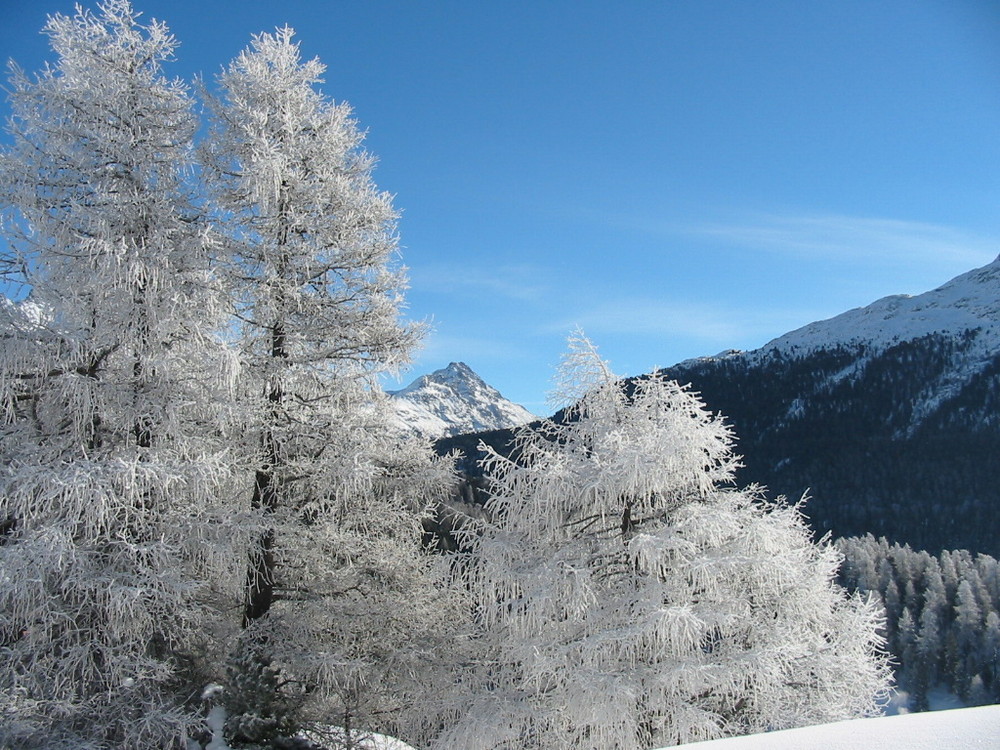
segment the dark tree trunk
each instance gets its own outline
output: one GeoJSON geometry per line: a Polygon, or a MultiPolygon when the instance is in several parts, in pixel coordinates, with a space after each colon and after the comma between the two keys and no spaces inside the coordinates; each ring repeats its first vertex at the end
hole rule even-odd
{"type": "MultiPolygon", "coordinates": [[[[247,597],[244,610],[243,626],[248,627],[255,621],[265,616],[270,610],[274,599],[275,569],[274,543],[275,535],[273,528],[268,528],[261,535],[250,557],[247,576],[247,597]]],[[[274,432],[268,429],[263,436],[263,466],[255,472],[254,492],[251,502],[252,508],[262,510],[265,517],[272,516],[276,511],[280,503],[279,480],[275,473],[280,461],[280,453],[274,432]]],[[[276,358],[287,358],[284,327],[279,324],[272,329],[271,349],[270,356],[276,358]]],[[[281,383],[273,382],[269,387],[267,398],[271,405],[273,418],[277,419],[278,408],[283,398],[281,383]]]]}
{"type": "MultiPolygon", "coordinates": [[[[274,599],[274,577],[275,561],[273,549],[274,539],[274,529],[267,529],[262,533],[257,545],[250,558],[247,576],[247,597],[244,610],[244,628],[248,626],[268,613],[274,599]]],[[[277,503],[277,493],[273,484],[273,475],[268,471],[257,471],[252,504],[253,508],[263,508],[266,514],[273,513],[277,503]]]]}

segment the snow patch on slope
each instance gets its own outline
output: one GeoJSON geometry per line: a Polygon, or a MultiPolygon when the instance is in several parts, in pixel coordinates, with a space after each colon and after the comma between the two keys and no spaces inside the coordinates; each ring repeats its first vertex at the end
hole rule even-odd
{"type": "Polygon", "coordinates": [[[405,388],[389,392],[396,412],[398,422],[407,429],[424,437],[433,439],[445,436],[520,426],[538,418],[523,407],[504,398],[500,392],[486,383],[467,364],[452,362],[447,367],[418,378],[405,388]]]}
{"type": "Polygon", "coordinates": [[[934,290],[916,296],[896,295],[886,297],[867,306],[851,310],[829,319],[812,323],[775,339],[754,353],[767,354],[776,351],[797,355],[834,346],[864,345],[875,350],[883,350],[895,344],[938,332],[953,333],[974,329],[982,329],[976,346],[981,352],[989,350],[995,351],[1000,343],[1000,256],[991,263],[961,275],[934,290]]]}
{"type": "MultiPolygon", "coordinates": [[[[927,383],[923,394],[914,402],[911,421],[908,430],[912,430],[943,403],[958,394],[972,376],[986,367],[1000,350],[1000,256],[991,263],[961,275],[933,290],[916,296],[894,295],[823,321],[814,322],[775,339],[759,349],[748,352],[726,352],[714,359],[739,357],[751,365],[764,365],[771,355],[779,353],[787,357],[805,357],[820,351],[839,348],[855,354],[856,359],[815,387],[814,396],[842,381],[858,378],[873,358],[895,345],[939,333],[953,338],[966,334],[942,374],[932,382],[927,383]]],[[[801,415],[804,403],[793,403],[787,416],[790,421],[801,415]]]]}

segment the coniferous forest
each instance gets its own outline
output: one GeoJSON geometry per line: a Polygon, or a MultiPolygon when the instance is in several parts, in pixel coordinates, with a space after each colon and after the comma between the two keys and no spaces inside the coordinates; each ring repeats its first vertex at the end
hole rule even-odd
{"type": "Polygon", "coordinates": [[[884,606],[886,617],[885,629],[889,650],[894,656],[897,685],[915,710],[928,710],[930,692],[943,687],[967,706],[1000,703],[1000,564],[992,556],[961,551],[943,551],[937,556],[866,535],[839,540],[838,546],[846,557],[840,573],[842,584],[854,590],[876,593],[884,606]]]}

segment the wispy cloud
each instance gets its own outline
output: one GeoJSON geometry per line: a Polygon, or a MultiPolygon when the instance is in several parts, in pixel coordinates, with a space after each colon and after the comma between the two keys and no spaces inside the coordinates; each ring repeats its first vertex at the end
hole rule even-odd
{"type": "Polygon", "coordinates": [[[551,333],[564,333],[578,326],[591,336],[602,337],[625,335],[680,338],[700,341],[708,345],[727,346],[768,334],[784,325],[793,326],[812,319],[812,311],[753,308],[743,308],[727,304],[713,305],[697,302],[667,302],[649,299],[618,298],[603,300],[589,307],[582,308],[544,326],[545,331],[551,333]]]}
{"type": "Polygon", "coordinates": [[[903,262],[918,263],[938,262],[959,264],[970,267],[987,263],[1000,252],[1000,238],[989,238],[956,228],[929,223],[903,220],[840,215],[794,215],[756,214],[728,222],[724,221],[679,228],[683,233],[712,238],[740,247],[810,257],[836,258],[850,261],[861,260],[891,263],[903,262]]]}

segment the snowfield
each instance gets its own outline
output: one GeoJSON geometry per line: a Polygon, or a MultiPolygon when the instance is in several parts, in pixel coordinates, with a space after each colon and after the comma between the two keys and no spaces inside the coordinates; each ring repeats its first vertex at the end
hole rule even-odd
{"type": "MultiPolygon", "coordinates": [[[[956,709],[855,720],[682,745],[683,750],[968,750],[1000,748],[1000,705],[956,709]]],[[[416,750],[411,746],[393,737],[374,735],[360,747],[370,750],[416,750]]]]}
{"type": "MultiPolygon", "coordinates": [[[[746,736],[694,743],[677,746],[685,750],[983,750],[1000,748],[1000,705],[956,709],[854,720],[746,736]]],[[[373,750],[416,750],[411,746],[395,738],[374,735],[370,743],[362,746],[373,750]]]]}
{"type": "Polygon", "coordinates": [[[855,720],[684,745],[685,750],[967,750],[981,748],[994,750],[1000,747],[1000,706],[988,706],[855,720]]]}
{"type": "Polygon", "coordinates": [[[850,310],[827,320],[817,321],[785,334],[769,342],[759,352],[764,353],[779,350],[788,353],[801,354],[839,344],[847,346],[860,343],[879,349],[884,349],[902,341],[907,341],[940,331],[960,331],[968,329],[981,329],[981,345],[983,349],[995,351],[1000,341],[1000,326],[997,321],[1000,310],[1000,256],[993,262],[960,275],[933,290],[915,296],[894,295],[883,298],[867,306],[850,310]]]}

